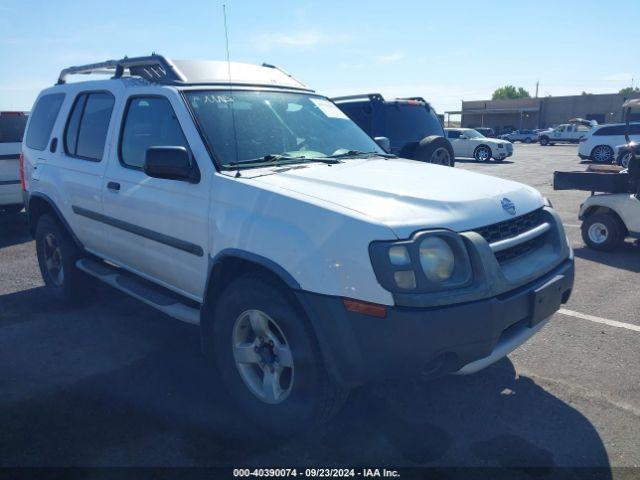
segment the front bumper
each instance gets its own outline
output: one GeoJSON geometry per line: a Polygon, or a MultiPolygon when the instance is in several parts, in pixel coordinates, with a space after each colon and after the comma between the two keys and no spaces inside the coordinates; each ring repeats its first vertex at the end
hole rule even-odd
{"type": "Polygon", "coordinates": [[[589,157],[591,156],[587,155],[581,153],[578,153],[578,157],[583,160],[587,160],[591,158],[589,157]]]}
{"type": "Polygon", "coordinates": [[[296,294],[307,313],[318,338],[325,363],[334,380],[344,386],[353,386],[389,377],[418,376],[431,377],[455,372],[472,373],[498,360],[527,340],[547,322],[552,313],[568,300],[574,283],[574,259],[568,259],[543,277],[513,291],[488,299],[450,306],[429,308],[389,307],[385,319],[346,311],[341,298],[300,291],[296,294]],[[534,310],[535,292],[553,281],[553,295],[547,297],[545,318],[534,326],[530,325],[534,310]]]}

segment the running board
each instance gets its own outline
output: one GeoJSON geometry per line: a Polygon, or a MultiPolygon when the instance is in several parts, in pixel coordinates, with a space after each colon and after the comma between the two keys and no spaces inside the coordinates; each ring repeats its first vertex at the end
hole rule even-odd
{"type": "Polygon", "coordinates": [[[184,322],[198,325],[200,321],[200,310],[181,302],[177,295],[161,287],[156,286],[136,275],[114,266],[89,259],[81,259],[76,262],[76,267],[86,273],[170,316],[184,322]]]}

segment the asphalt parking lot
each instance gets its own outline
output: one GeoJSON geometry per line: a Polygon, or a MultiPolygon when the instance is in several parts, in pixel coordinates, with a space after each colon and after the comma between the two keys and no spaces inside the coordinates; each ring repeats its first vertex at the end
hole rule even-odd
{"type": "Polygon", "coordinates": [[[539,467],[540,474],[554,467],[602,467],[598,478],[634,476],[634,471],[614,467],[640,467],[640,249],[629,243],[620,251],[600,254],[583,247],[576,213],[587,192],[554,192],[551,187],[552,171],[582,169],[574,146],[515,145],[515,156],[500,164],[459,161],[457,167],[529,183],[549,197],[562,217],[576,257],[576,284],[571,300],[536,337],[505,359],[472,377],[446,377],[432,382],[386,383],[354,390],[342,412],[327,426],[285,441],[267,437],[238,414],[200,357],[197,328],[173,320],[106,286],[96,286],[93,296],[77,306],[62,309],[50,304],[37,267],[34,244],[27,231],[25,218],[0,218],[0,466],[366,466],[456,466],[539,467]]]}

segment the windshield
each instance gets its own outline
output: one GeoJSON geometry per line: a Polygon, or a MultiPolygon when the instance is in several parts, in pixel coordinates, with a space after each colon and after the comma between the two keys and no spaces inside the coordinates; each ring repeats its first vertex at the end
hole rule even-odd
{"type": "Polygon", "coordinates": [[[185,92],[189,104],[213,153],[223,167],[232,167],[242,163],[251,164],[267,161],[273,163],[290,162],[294,159],[326,158],[332,156],[349,157],[348,153],[372,152],[376,154],[385,154],[377,144],[330,101],[322,97],[305,94],[268,91],[208,90],[185,92]]]}
{"type": "Polygon", "coordinates": [[[485,136],[477,131],[475,130],[465,130],[461,132],[464,135],[468,138],[485,138],[485,136]]]}

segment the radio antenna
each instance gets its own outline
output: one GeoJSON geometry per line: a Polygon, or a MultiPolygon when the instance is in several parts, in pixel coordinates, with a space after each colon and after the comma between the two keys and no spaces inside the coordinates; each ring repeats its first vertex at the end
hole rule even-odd
{"type": "Polygon", "coordinates": [[[235,151],[235,161],[238,166],[236,173],[236,178],[241,176],[238,159],[239,159],[238,152],[238,145],[236,124],[233,94],[232,88],[231,67],[228,32],[226,8],[226,4],[222,4],[223,13],[223,17],[225,36],[226,55],[228,79],[229,90],[231,95],[231,102],[229,102],[231,111],[235,151]]]}

